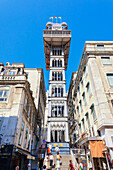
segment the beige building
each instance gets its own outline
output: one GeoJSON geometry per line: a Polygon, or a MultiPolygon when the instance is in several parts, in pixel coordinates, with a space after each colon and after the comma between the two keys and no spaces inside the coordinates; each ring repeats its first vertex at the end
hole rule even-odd
{"type": "Polygon", "coordinates": [[[68,116],[69,130],[69,139],[71,147],[73,145],[74,145],[75,140],[76,136],[75,129],[76,124],[75,117],[75,113],[73,99],[73,91],[76,77],[77,73],[78,72],[73,72],[72,75],[71,79],[68,93],[67,98],[67,103],[68,109],[67,107],[68,111],[68,116]]]}
{"type": "Polygon", "coordinates": [[[98,165],[102,168],[102,161],[106,161],[104,158],[106,155],[112,162],[113,158],[113,149],[112,151],[113,145],[113,42],[107,41],[87,41],[84,48],[77,75],[75,82],[75,85],[73,89],[73,97],[75,108],[75,115],[76,125],[75,129],[76,133],[76,137],[75,141],[78,146],[85,149],[88,157],[90,157],[90,152],[92,157],[94,168],[97,169],[98,165]]]}
{"type": "Polygon", "coordinates": [[[19,165],[20,169],[26,169],[28,164],[32,159],[32,168],[37,168],[37,163],[38,149],[41,143],[40,138],[42,134],[44,118],[45,96],[45,89],[43,73],[43,69],[25,69],[24,64],[20,63],[14,63],[10,65],[8,62],[6,67],[0,62],[0,144],[1,148],[0,159],[0,166],[4,169],[8,169],[12,170],[15,169],[15,166],[19,165]],[[34,77],[34,82],[33,80],[34,77]]]}

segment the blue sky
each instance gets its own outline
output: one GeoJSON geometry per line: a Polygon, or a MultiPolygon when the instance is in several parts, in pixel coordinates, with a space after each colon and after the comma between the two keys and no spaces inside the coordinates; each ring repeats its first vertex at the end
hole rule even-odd
{"type": "Polygon", "coordinates": [[[27,68],[44,68],[44,75],[46,87],[46,91],[48,88],[49,71],[46,71],[45,62],[43,40],[43,29],[45,29],[45,26],[51,16],[62,16],[62,21],[67,22],[69,28],[72,32],[72,37],[70,49],[70,52],[66,74],[67,84],[67,90],[68,90],[72,72],[75,72],[78,68],[82,52],[84,47],[85,41],[100,40],[110,41],[113,40],[113,0],[0,0],[0,62],[6,63],[7,62],[13,63],[14,62],[18,62],[24,63],[27,68]]]}

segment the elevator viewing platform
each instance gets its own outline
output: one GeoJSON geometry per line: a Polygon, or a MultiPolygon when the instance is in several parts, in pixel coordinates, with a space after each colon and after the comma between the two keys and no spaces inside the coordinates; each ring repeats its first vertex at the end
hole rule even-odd
{"type": "MultiPolygon", "coordinates": [[[[59,48],[64,49],[64,53],[63,56],[64,54],[65,66],[65,70],[67,70],[67,66],[68,60],[69,52],[71,37],[71,30],[67,30],[68,28],[67,24],[64,22],[60,23],[56,23],[48,22],[46,25],[46,30],[43,30],[44,47],[45,51],[46,67],[47,70],[49,70],[50,62],[50,55],[53,55],[50,53],[50,49],[54,47],[55,48],[59,48]]],[[[60,55],[60,51],[58,51],[58,53],[54,51],[54,55],[58,55],[58,56],[60,55]]]]}

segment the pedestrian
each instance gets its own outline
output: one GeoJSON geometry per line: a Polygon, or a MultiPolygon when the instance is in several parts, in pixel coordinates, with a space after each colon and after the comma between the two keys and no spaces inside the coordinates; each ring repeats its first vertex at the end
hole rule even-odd
{"type": "Polygon", "coordinates": [[[75,170],[75,168],[73,166],[72,160],[70,160],[70,165],[69,163],[70,170],[75,170]]]}
{"type": "Polygon", "coordinates": [[[103,161],[102,160],[103,170],[106,170],[107,168],[106,163],[103,161]]]}
{"type": "Polygon", "coordinates": [[[79,170],[83,170],[83,166],[82,161],[80,161],[79,166],[79,170]]]}
{"type": "Polygon", "coordinates": [[[60,160],[60,156],[58,151],[57,153],[56,158],[58,160],[60,160]]]}
{"type": "Polygon", "coordinates": [[[51,152],[50,154],[50,158],[49,156],[50,162],[50,166],[52,169],[53,163],[53,156],[51,152]]]}
{"type": "Polygon", "coordinates": [[[43,159],[42,157],[39,161],[39,166],[40,170],[42,170],[43,164],[43,159]]]}
{"type": "Polygon", "coordinates": [[[60,170],[60,160],[57,160],[57,170],[60,170]]]}
{"type": "Polygon", "coordinates": [[[50,141],[49,145],[50,153],[52,152],[52,145],[50,141]]]}
{"type": "Polygon", "coordinates": [[[58,146],[59,145],[56,145],[55,149],[56,155],[59,151],[60,153],[60,150],[58,146]]]}
{"type": "Polygon", "coordinates": [[[47,155],[44,160],[44,165],[46,166],[46,170],[48,170],[50,166],[49,165],[49,157],[47,155]]]}
{"type": "Polygon", "coordinates": [[[76,161],[75,170],[78,170],[79,169],[78,158],[76,158],[76,161]]]}
{"type": "Polygon", "coordinates": [[[90,160],[88,160],[88,170],[92,170],[93,166],[92,168],[92,164],[90,160]]]}
{"type": "Polygon", "coordinates": [[[47,153],[48,157],[50,154],[50,148],[48,146],[47,153]]]}

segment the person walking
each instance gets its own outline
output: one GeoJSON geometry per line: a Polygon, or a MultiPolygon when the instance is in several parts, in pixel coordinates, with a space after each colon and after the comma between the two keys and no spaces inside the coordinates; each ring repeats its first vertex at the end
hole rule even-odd
{"type": "Polygon", "coordinates": [[[51,152],[49,157],[50,161],[50,168],[52,168],[53,164],[53,156],[51,152]]]}
{"type": "Polygon", "coordinates": [[[60,156],[58,151],[57,153],[56,158],[56,160],[60,160],[60,156]]]}
{"type": "Polygon", "coordinates": [[[50,166],[49,163],[49,157],[47,155],[44,160],[44,165],[46,166],[46,170],[48,170],[50,166]]]}
{"type": "Polygon", "coordinates": [[[48,157],[50,154],[50,148],[48,146],[47,153],[48,157]]]}
{"type": "Polygon", "coordinates": [[[103,161],[102,160],[103,170],[107,170],[107,166],[105,162],[103,161]]]}
{"type": "Polygon", "coordinates": [[[88,170],[92,170],[92,164],[90,160],[88,160],[88,170]]]}
{"type": "Polygon", "coordinates": [[[50,153],[52,152],[52,145],[50,141],[49,145],[50,153]]]}
{"type": "Polygon", "coordinates": [[[60,150],[58,146],[59,145],[56,145],[55,150],[56,154],[60,152],[60,150]]]}
{"type": "Polygon", "coordinates": [[[70,170],[75,170],[75,168],[73,166],[72,160],[70,160],[70,165],[69,163],[70,170]]]}
{"type": "Polygon", "coordinates": [[[57,160],[57,170],[60,170],[60,160],[57,160]]]}
{"type": "Polygon", "coordinates": [[[79,166],[79,170],[83,170],[83,166],[82,161],[80,161],[79,166]]]}

